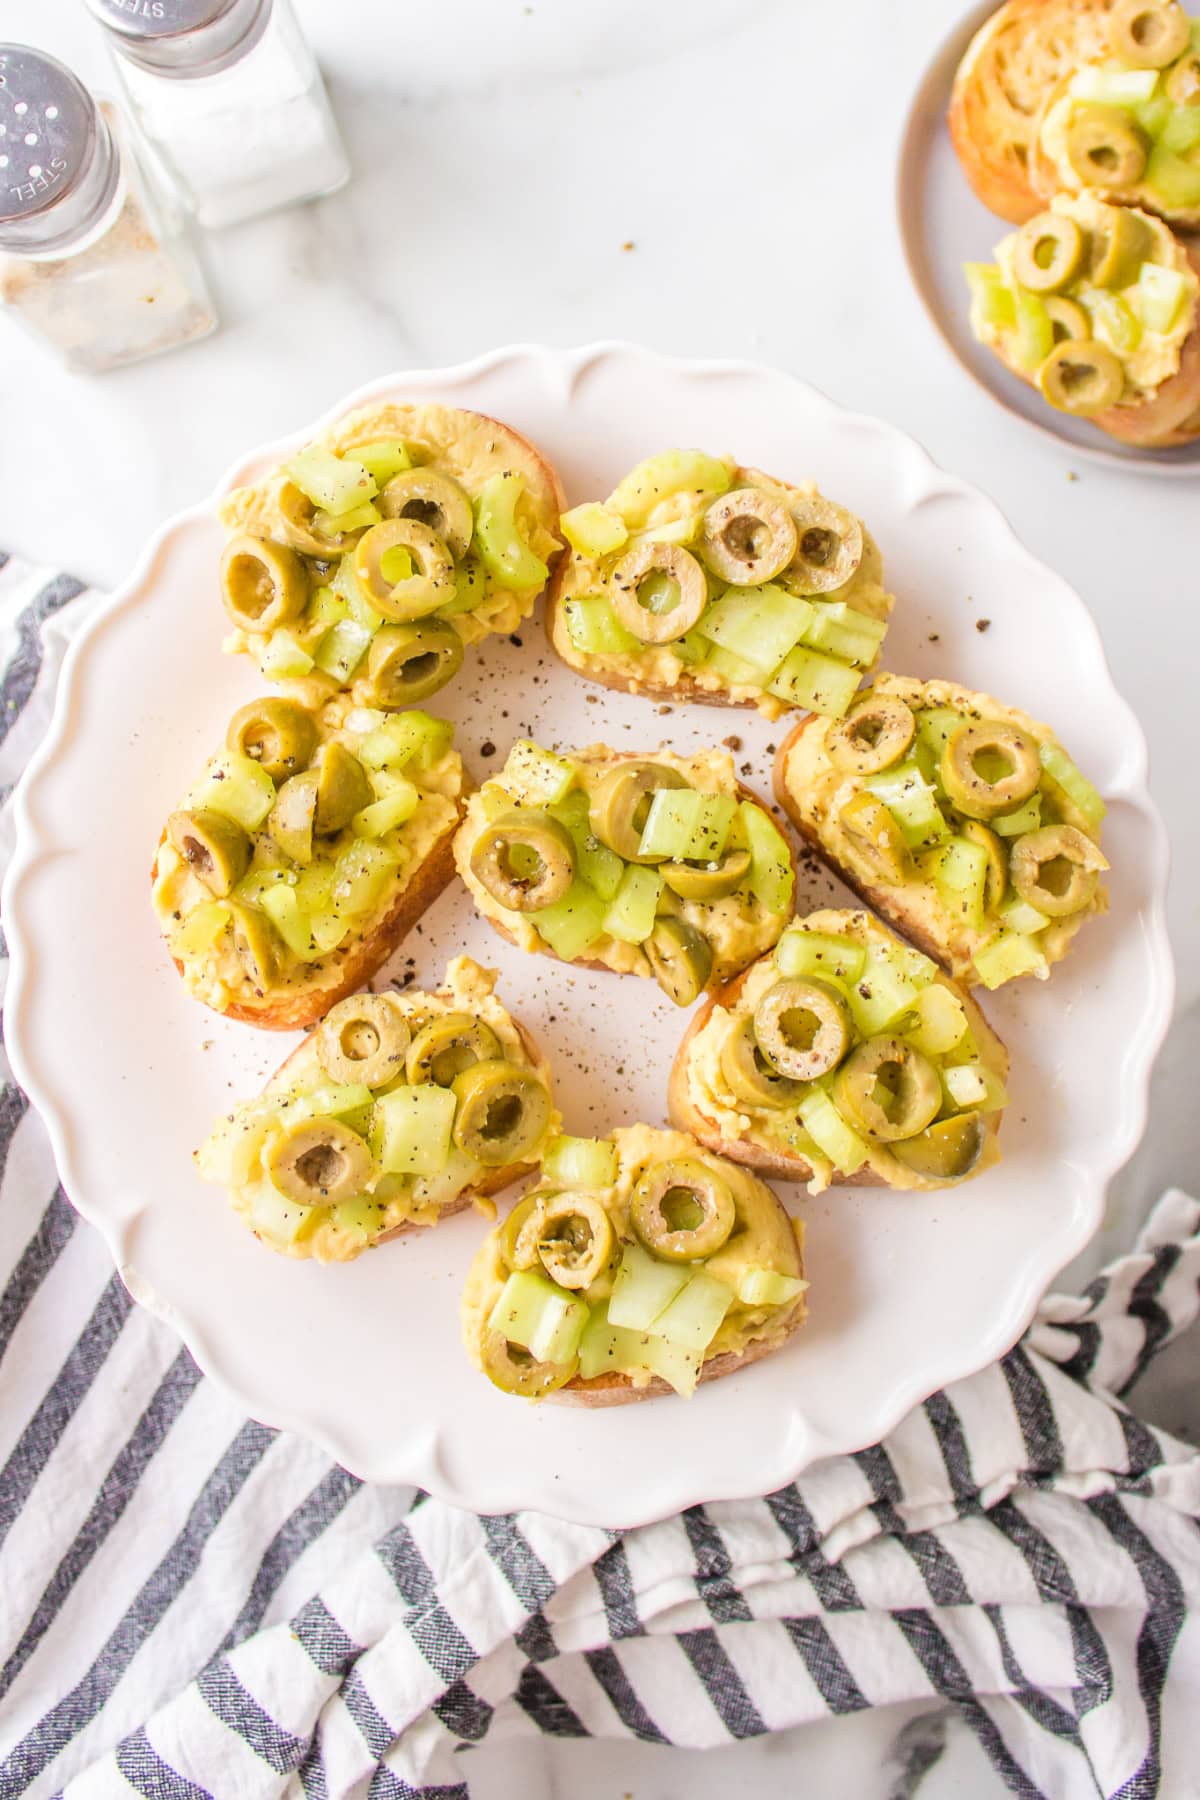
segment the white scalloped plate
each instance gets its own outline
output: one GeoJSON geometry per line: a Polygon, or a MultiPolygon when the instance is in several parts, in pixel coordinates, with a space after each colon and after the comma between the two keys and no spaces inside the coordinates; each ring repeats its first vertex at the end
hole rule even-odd
{"type": "MultiPolygon", "coordinates": [[[[1003,1165],[962,1190],[922,1197],[841,1188],[816,1199],[783,1190],[810,1223],[811,1323],[781,1354],[696,1395],[596,1413],[503,1398],[470,1368],[459,1342],[457,1295],[483,1223],[471,1212],[339,1268],[289,1262],[260,1247],[193,1172],[189,1154],[229,1096],[251,1093],[292,1042],[217,1018],[187,998],[168,963],[149,910],[147,872],[163,817],[256,679],[244,662],[223,658],[215,571],[222,537],[208,502],[174,520],[151,545],[130,583],[94,617],[69,654],[52,730],[17,798],[19,843],[3,903],[13,958],[5,1026],[16,1074],[49,1124],[66,1192],[103,1234],[131,1291],[181,1332],[204,1370],[222,1381],[256,1417],[309,1436],[365,1478],[414,1483],[475,1511],[530,1507],[611,1527],[645,1522],[701,1500],[760,1494],[785,1484],[815,1458],[872,1443],[933,1389],[999,1356],[1023,1330],[1046,1283],[1099,1226],[1106,1181],[1131,1152],[1143,1127],[1148,1073],[1169,1016],[1172,982],[1163,915],[1168,850],[1146,790],[1144,738],[1110,680],[1097,633],[1079,597],[1024,550],[990,501],[936,469],[917,444],[877,421],[849,415],[790,376],[738,364],[686,364],[617,345],[570,352],[514,348],[457,369],[395,376],[347,401],[443,399],[512,421],[557,462],[572,500],[603,492],[641,455],[668,444],[704,444],[796,479],[809,476],[871,521],[899,599],[886,662],[910,674],[952,675],[1050,719],[1108,797],[1113,906],[1047,986],[1023,983],[988,1006],[1015,1060],[1003,1165]]],[[[663,1123],[667,1069],[686,1020],[646,983],[576,972],[508,948],[474,917],[462,889],[449,890],[391,966],[430,983],[460,950],[501,968],[501,997],[531,1025],[553,1058],[568,1129],[593,1133],[632,1119],[663,1123]]],[[[737,735],[752,785],[769,792],[770,749],[782,732],[751,715],[698,708],[672,712],[589,687],[551,661],[538,626],[474,652],[444,701],[477,774],[521,731],[567,746],[606,737],[622,747],[695,746],[737,735]]],[[[230,484],[266,467],[309,433],[239,462],[230,484]]],[[[802,906],[825,903],[831,883],[805,875],[802,906]]]]}

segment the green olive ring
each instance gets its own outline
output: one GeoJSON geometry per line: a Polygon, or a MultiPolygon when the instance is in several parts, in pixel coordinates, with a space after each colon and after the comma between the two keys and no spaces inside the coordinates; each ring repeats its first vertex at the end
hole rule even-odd
{"type": "Polygon", "coordinates": [[[226,734],[226,747],[256,761],[277,784],[306,767],[317,744],[318,726],[312,714],[296,701],[272,697],[251,702],[239,709],[231,721],[226,734]]]}
{"type": "Polygon", "coordinates": [[[841,807],[838,817],[839,826],[848,841],[852,859],[872,877],[885,885],[894,885],[904,882],[909,872],[910,862],[908,849],[898,824],[884,803],[874,794],[861,790],[841,807]]]}
{"type": "Polygon", "coordinates": [[[876,1142],[888,1143],[916,1136],[932,1123],[942,1103],[942,1083],[932,1062],[900,1037],[876,1035],[855,1047],[834,1077],[833,1099],[846,1121],[876,1142]]]}
{"type": "Polygon", "coordinates": [[[987,1139],[987,1129],[981,1113],[969,1112],[934,1122],[913,1137],[893,1143],[889,1150],[906,1168],[926,1178],[949,1182],[961,1181],[975,1169],[983,1153],[987,1139]]]}
{"type": "Polygon", "coordinates": [[[958,726],[945,742],[941,762],[941,779],[952,804],[966,816],[985,820],[1009,812],[1026,802],[1036,790],[1042,774],[1038,746],[1030,734],[1009,722],[985,720],[958,726]],[[990,759],[998,766],[994,775],[981,772],[980,759],[990,759]]]}
{"type": "Polygon", "coordinates": [[[568,1289],[585,1289],[605,1271],[614,1252],[614,1235],[612,1223],[603,1204],[591,1195],[572,1191],[542,1197],[535,1222],[537,1233],[537,1256],[546,1272],[559,1286],[568,1289]]]}
{"type": "Polygon", "coordinates": [[[391,518],[367,529],[354,548],[353,570],[371,605],[386,619],[400,623],[424,617],[455,596],[455,572],[451,553],[441,538],[417,518],[391,518]],[[406,553],[417,571],[394,583],[383,574],[382,563],[388,552],[399,549],[406,553]]]}
{"type": "Polygon", "coordinates": [[[335,738],[327,741],[320,753],[317,769],[317,783],[314,830],[318,836],[332,836],[349,826],[355,814],[371,803],[374,797],[374,791],[366,771],[359,759],[335,738]]]}
{"type": "Polygon", "coordinates": [[[1109,866],[1096,844],[1077,827],[1057,823],[1018,837],[1010,855],[1010,877],[1018,895],[1049,918],[1065,917],[1077,913],[1090,906],[1097,888],[1099,873],[1109,866]]]}
{"type": "Polygon", "coordinates": [[[190,870],[210,893],[218,897],[226,896],[246,872],[252,855],[249,835],[231,819],[207,809],[173,812],[166,823],[168,840],[190,870]]]}
{"type": "Polygon", "coordinates": [[[562,1364],[537,1362],[527,1351],[510,1343],[499,1331],[486,1330],[481,1341],[480,1354],[484,1371],[495,1386],[506,1393],[536,1400],[563,1387],[573,1376],[578,1366],[578,1359],[562,1364]]]}
{"type": "Polygon", "coordinates": [[[459,560],[466,555],[474,531],[474,518],[470,499],[459,483],[449,476],[431,467],[425,466],[400,472],[387,483],[379,499],[379,509],[387,519],[401,518],[414,519],[426,526],[446,544],[454,557],[459,560]]]}
{"type": "Polygon", "coordinates": [[[790,564],[798,549],[797,525],[783,503],[757,487],[744,487],[726,494],[709,506],[703,518],[700,548],[704,560],[715,575],[734,586],[756,586],[770,581],[790,564]]]}
{"type": "Polygon", "coordinates": [[[1200,49],[1181,57],[1166,76],[1165,85],[1166,97],[1176,106],[1200,106],[1200,49]]]}
{"type": "Polygon", "coordinates": [[[265,915],[255,907],[239,902],[229,902],[233,950],[239,964],[259,995],[276,981],[280,966],[279,946],[278,941],[265,915]]]}
{"type": "Polygon", "coordinates": [[[791,498],[789,507],[797,532],[797,551],[784,573],[787,586],[803,595],[831,592],[845,585],[859,569],[864,555],[864,534],[861,522],[845,508],[818,496],[791,498]]]}
{"type": "Polygon", "coordinates": [[[985,877],[984,906],[987,911],[994,910],[1002,901],[1008,882],[1008,863],[1005,848],[997,834],[981,821],[968,818],[962,824],[962,835],[983,849],[987,858],[987,869],[985,877]]]}
{"type": "Polygon", "coordinates": [[[1124,390],[1124,369],[1117,355],[1106,346],[1093,341],[1077,342],[1068,340],[1057,345],[1040,367],[1037,376],[1037,384],[1043,396],[1056,410],[1082,417],[1092,416],[1117,404],[1124,390]]]}
{"type": "Polygon", "coordinates": [[[695,556],[678,544],[645,541],[623,557],[614,567],[608,585],[610,604],[620,624],[644,644],[668,644],[685,636],[698,622],[707,605],[708,589],[704,571],[695,556]],[[648,577],[658,575],[675,584],[679,596],[673,607],[659,613],[642,604],[638,592],[648,577]]]}
{"type": "Polygon", "coordinates": [[[641,837],[654,794],[661,789],[680,789],[689,785],[681,773],[670,766],[651,762],[630,761],[619,764],[606,773],[591,796],[589,808],[589,822],[592,833],[608,848],[627,861],[645,864],[666,861],[663,855],[642,855],[640,849],[641,837]]]}
{"type": "Polygon", "coordinates": [[[316,528],[317,506],[293,483],[285,480],[279,488],[276,499],[280,521],[289,544],[296,550],[310,556],[324,560],[339,557],[356,534],[343,532],[327,533],[316,528]]]}
{"type": "Polygon", "coordinates": [[[751,857],[748,849],[740,846],[728,847],[719,859],[709,862],[670,860],[658,866],[667,886],[682,898],[706,902],[725,897],[732,893],[748,879],[751,871],[751,857]]]}
{"type": "Polygon", "coordinates": [[[1092,232],[1089,273],[1094,285],[1110,288],[1123,288],[1136,280],[1142,263],[1153,258],[1155,246],[1151,227],[1145,219],[1129,208],[1107,207],[1103,210],[1107,225],[1092,232]]]}
{"type": "Polygon", "coordinates": [[[267,634],[301,616],[308,599],[308,577],[299,557],[289,547],[241,533],[226,543],[220,562],[220,579],[223,605],[233,623],[250,634],[267,634]]]}
{"type": "Polygon", "coordinates": [[[543,1195],[535,1191],[525,1195],[514,1205],[499,1232],[498,1247],[505,1263],[510,1270],[517,1271],[533,1268],[539,1263],[538,1240],[540,1229],[540,1211],[543,1195]]]}
{"type": "Polygon", "coordinates": [[[432,1019],[414,1036],[406,1054],[405,1065],[406,1078],[411,1085],[434,1084],[448,1089],[460,1075],[478,1063],[495,1061],[503,1056],[499,1039],[490,1027],[468,1012],[451,1012],[432,1019]]]}
{"type": "Polygon", "coordinates": [[[471,848],[470,869],[492,898],[508,910],[533,913],[565,897],[575,876],[575,848],[570,834],[560,822],[541,809],[516,809],[501,816],[488,826],[471,848]]]}
{"type": "Polygon", "coordinates": [[[372,1179],[376,1168],[364,1140],[338,1120],[309,1119],[289,1128],[269,1147],[265,1159],[267,1174],[272,1184],[289,1199],[308,1206],[331,1205],[356,1197],[372,1179]]]}
{"type": "Polygon", "coordinates": [[[519,1163],[538,1146],[551,1119],[551,1100],[544,1081],[531,1070],[501,1059],[477,1062],[457,1076],[451,1085],[457,1104],[453,1130],[454,1141],[463,1152],[487,1166],[496,1167],[519,1163]]]}
{"type": "Polygon", "coordinates": [[[763,1057],[778,1074],[800,1082],[812,1082],[837,1067],[850,1045],[850,1026],[846,1001],[831,988],[819,982],[802,979],[787,979],[776,982],[760,999],[753,1013],[754,1036],[763,1057]]]}
{"type": "Polygon", "coordinates": [[[1188,49],[1191,39],[1190,21],[1178,4],[1156,4],[1151,0],[1120,0],[1108,22],[1108,43],[1113,55],[1136,68],[1163,69],[1188,49]]]}
{"type": "Polygon", "coordinates": [[[1117,108],[1086,106],[1076,110],[1067,131],[1067,156],[1076,175],[1084,186],[1112,191],[1130,189],[1138,183],[1145,172],[1148,156],[1146,139],[1128,114],[1117,108]]]}
{"type": "Polygon", "coordinates": [[[371,1088],[380,1088],[404,1072],[404,1061],[411,1039],[411,1030],[395,996],[387,993],[351,995],[334,1006],[322,1022],[316,1036],[317,1052],[322,1068],[331,1081],[339,1083],[361,1083],[371,1088]]]}
{"type": "Polygon", "coordinates": [[[760,1110],[778,1111],[794,1108],[803,1096],[802,1084],[778,1074],[766,1061],[759,1047],[751,1016],[741,1016],[734,1019],[721,1044],[718,1058],[720,1071],[733,1097],[741,1104],[760,1110]]]}
{"type": "Polygon", "coordinates": [[[1028,221],[1019,229],[1013,251],[1013,273],[1022,287],[1033,293],[1051,294],[1064,288],[1078,273],[1084,261],[1085,243],[1083,232],[1073,219],[1046,210],[1028,221]]]}
{"type": "Polygon", "coordinates": [[[1045,297],[1044,305],[1052,326],[1055,345],[1065,342],[1084,342],[1092,336],[1091,320],[1081,304],[1060,294],[1050,294],[1045,297]]]}
{"type": "Polygon", "coordinates": [[[655,1255],[673,1262],[689,1261],[714,1254],[727,1242],[737,1220],[733,1194],[727,1182],[706,1165],[693,1159],[669,1159],[650,1167],[637,1181],[630,1200],[630,1221],[637,1238],[655,1255]]]}
{"type": "Polygon", "coordinates": [[[375,702],[386,711],[406,707],[426,699],[446,685],[461,668],[464,654],[463,640],[450,624],[433,618],[415,622],[386,626],[376,633],[368,652],[367,669],[368,684],[375,702]]]}
{"type": "Polygon", "coordinates": [[[915,732],[915,717],[906,702],[888,696],[872,694],[855,706],[845,718],[832,724],[826,733],[825,748],[831,762],[840,770],[862,776],[878,773],[901,759],[911,745],[915,732]]]}
{"type": "Polygon", "coordinates": [[[667,915],[655,921],[654,928],[643,949],[659,987],[677,1006],[690,1006],[707,985],[712,973],[713,959],[712,946],[704,935],[686,921],[673,915],[667,915]]]}

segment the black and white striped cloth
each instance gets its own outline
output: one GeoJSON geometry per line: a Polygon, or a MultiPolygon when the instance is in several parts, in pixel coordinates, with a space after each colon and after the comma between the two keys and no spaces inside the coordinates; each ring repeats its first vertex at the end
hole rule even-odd
{"type": "MultiPolygon", "coordinates": [[[[1137,1247],[1076,1298],[1048,1297],[1028,1337],[1000,1363],[930,1399],[878,1447],[818,1465],[794,1485],[756,1502],[698,1507],[671,1521],[618,1536],[532,1514],[480,1519],[404,1490],[365,1487],[305,1443],[244,1419],[163,1325],[132,1303],[96,1237],[64,1199],[39,1122],[10,1081],[0,1096],[0,1794],[199,1799],[468,1800],[472,1747],[487,1734],[618,1735],[701,1748],[862,1709],[916,1701],[957,1711],[1015,1794],[1061,1799],[1200,1795],[1200,1454],[1132,1416],[1118,1400],[1156,1350],[1195,1318],[1200,1277],[1200,1206],[1175,1191],[1159,1202],[1137,1247]]],[[[6,797],[44,726],[63,646],[91,602],[76,581],[7,562],[0,569],[0,785],[6,797]]]]}

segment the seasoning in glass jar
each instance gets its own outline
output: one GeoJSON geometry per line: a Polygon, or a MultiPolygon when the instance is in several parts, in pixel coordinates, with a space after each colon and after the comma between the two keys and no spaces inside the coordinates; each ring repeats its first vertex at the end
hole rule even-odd
{"type": "Polygon", "coordinates": [[[25,46],[0,44],[0,303],[23,326],[53,346],[73,370],[94,373],[131,363],[209,334],[218,322],[177,204],[155,189],[115,108],[98,104],[68,69],[48,55],[25,46]]]}
{"type": "Polygon", "coordinates": [[[105,29],[120,79],[136,118],[204,227],[217,228],[336,190],[349,178],[349,165],[315,60],[287,0],[85,0],[91,12],[105,29]]]}

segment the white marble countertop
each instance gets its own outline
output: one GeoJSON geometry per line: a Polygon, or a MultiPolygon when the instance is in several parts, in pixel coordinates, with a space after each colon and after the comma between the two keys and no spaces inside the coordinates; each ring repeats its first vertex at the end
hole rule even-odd
{"type": "MultiPolygon", "coordinates": [[[[203,248],[224,324],[219,334],[170,358],[95,380],[68,376],[0,317],[5,424],[0,434],[0,543],[108,585],[120,581],[151,531],[176,510],[201,499],[246,448],[303,424],[357,385],[388,370],[451,363],[516,339],[566,345],[616,335],[679,354],[746,356],[801,373],[851,408],[879,414],[916,436],[940,462],[993,495],[1030,547],[1078,586],[1096,616],[1119,684],[1143,721],[1151,746],[1153,790],[1174,834],[1172,928],[1179,973],[1178,1021],[1157,1075],[1148,1141],[1113,1187],[1107,1226],[1086,1264],[1127,1243],[1136,1220],[1166,1181],[1195,1185],[1200,1137],[1192,1074],[1200,1051],[1200,836],[1194,829],[1195,668],[1200,665],[1200,611],[1193,598],[1199,482],[1166,481],[1075,461],[990,404],[951,361],[908,284],[893,204],[896,155],[907,104],[925,63],[965,10],[963,0],[851,0],[825,7],[788,0],[456,0],[296,0],[323,64],[356,171],[352,186],[334,199],[207,238],[203,248]]],[[[795,1791],[795,1774],[827,1768],[864,1799],[912,1791],[880,1757],[891,1731],[842,1720],[802,1748],[786,1739],[700,1759],[621,1747],[556,1747],[535,1764],[511,1747],[480,1762],[480,1797],[569,1790],[580,1800],[635,1788],[640,1800],[686,1792],[700,1800],[741,1776],[763,1800],[795,1791]]],[[[0,0],[0,40],[35,36],[96,86],[110,85],[102,45],[78,0],[0,0]]],[[[970,1749],[953,1746],[921,1788],[923,1798],[997,1791],[970,1749]]],[[[1162,1423],[1184,1424],[1168,1370],[1159,1388],[1162,1423]]]]}

